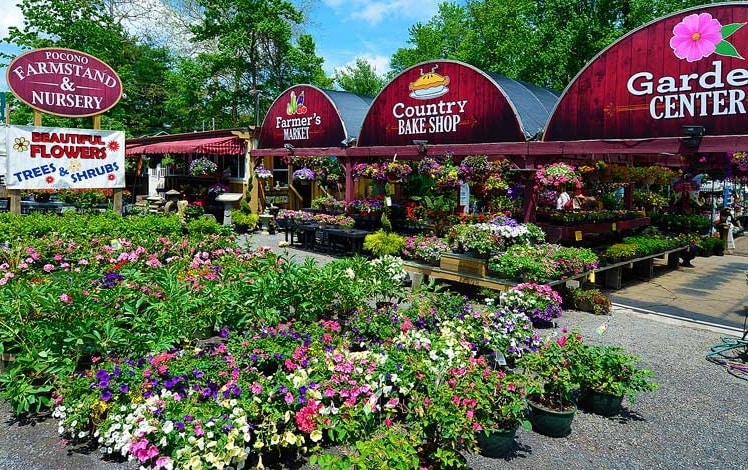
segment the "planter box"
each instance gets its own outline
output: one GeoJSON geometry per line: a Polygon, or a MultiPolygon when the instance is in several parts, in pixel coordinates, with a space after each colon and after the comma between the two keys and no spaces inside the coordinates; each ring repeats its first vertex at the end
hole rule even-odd
{"type": "Polygon", "coordinates": [[[449,253],[445,253],[441,255],[440,268],[445,271],[481,276],[485,277],[487,274],[487,259],[480,259],[468,255],[449,253]]]}

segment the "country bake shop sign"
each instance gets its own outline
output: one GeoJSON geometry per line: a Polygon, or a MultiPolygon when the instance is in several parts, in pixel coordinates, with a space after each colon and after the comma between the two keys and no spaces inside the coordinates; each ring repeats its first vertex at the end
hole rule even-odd
{"type": "Polygon", "coordinates": [[[409,84],[409,97],[424,102],[417,104],[408,104],[398,101],[392,108],[392,116],[397,120],[397,135],[448,133],[457,132],[462,113],[465,113],[468,100],[453,100],[443,99],[435,100],[444,96],[449,92],[450,78],[436,72],[439,64],[435,64],[431,71],[424,74],[422,70],[419,77],[409,84]]]}
{"type": "Polygon", "coordinates": [[[23,102],[35,109],[55,115],[70,117],[80,117],[91,116],[103,113],[117,104],[122,95],[122,83],[115,71],[104,62],[88,54],[74,50],[61,48],[45,48],[29,51],[15,58],[7,68],[7,83],[13,93],[23,102]]]}

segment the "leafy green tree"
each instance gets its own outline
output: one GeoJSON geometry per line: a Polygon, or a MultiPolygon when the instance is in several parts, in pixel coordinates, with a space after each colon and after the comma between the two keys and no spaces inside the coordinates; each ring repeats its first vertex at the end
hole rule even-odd
{"type": "MultiPolygon", "coordinates": [[[[123,24],[128,15],[118,15],[116,6],[128,3],[103,0],[22,0],[19,6],[24,16],[24,24],[22,28],[10,27],[8,36],[2,41],[24,49],[47,47],[64,47],[88,53],[104,61],[117,72],[123,83],[123,98],[120,103],[102,117],[102,127],[125,130],[134,135],[150,134],[155,130],[160,130],[166,116],[161,103],[168,91],[163,87],[165,74],[169,67],[170,56],[168,50],[162,47],[152,47],[139,41],[128,34],[123,24]]],[[[44,116],[43,125],[71,127],[90,127],[90,123],[85,120],[48,116],[44,116]]],[[[27,124],[32,122],[32,111],[25,105],[15,103],[11,119],[14,124],[27,124]]],[[[5,54],[4,59],[13,58],[5,54]]]]}
{"type": "Polygon", "coordinates": [[[439,5],[439,12],[425,24],[418,22],[409,28],[409,38],[407,42],[413,46],[399,49],[393,55],[390,62],[390,78],[410,67],[421,62],[439,59],[467,60],[464,51],[466,47],[470,50],[469,45],[463,40],[470,26],[468,11],[462,5],[446,2],[439,5]]]}
{"type": "Polygon", "coordinates": [[[420,62],[444,58],[464,61],[482,69],[558,90],[564,89],[594,56],[623,35],[640,26],[657,18],[688,7],[716,2],[696,0],[542,0],[468,0],[464,6],[453,3],[442,3],[436,16],[424,24],[418,23],[410,28],[409,46],[396,51],[391,60],[393,73],[398,73],[420,62]]]}
{"type": "Polygon", "coordinates": [[[344,90],[353,93],[366,96],[375,96],[383,89],[386,84],[386,78],[377,74],[373,66],[366,60],[362,58],[357,58],[355,64],[347,66],[343,69],[335,72],[335,83],[344,90]]]}
{"type": "Polygon", "coordinates": [[[203,8],[204,19],[199,23],[192,26],[195,42],[207,42],[214,46],[211,52],[198,56],[209,76],[205,88],[205,101],[214,116],[220,116],[223,125],[235,126],[252,121],[257,101],[248,91],[253,89],[261,90],[264,97],[275,96],[288,87],[299,82],[311,82],[325,87],[331,82],[325,78],[322,68],[323,59],[316,56],[314,40],[308,35],[298,35],[297,45],[293,45],[294,30],[303,20],[302,15],[291,2],[283,0],[267,0],[260,2],[252,0],[197,0],[203,8]]]}

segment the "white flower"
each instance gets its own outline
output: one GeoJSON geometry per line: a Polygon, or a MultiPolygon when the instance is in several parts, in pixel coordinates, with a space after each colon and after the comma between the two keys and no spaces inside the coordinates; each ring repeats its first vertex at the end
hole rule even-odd
{"type": "Polygon", "coordinates": [[[162,431],[164,434],[168,434],[173,431],[174,427],[174,425],[173,421],[169,420],[164,423],[162,427],[162,431]]]}
{"type": "Polygon", "coordinates": [[[347,277],[351,278],[349,279],[354,279],[355,277],[355,273],[352,268],[347,268],[345,271],[347,277]]]}

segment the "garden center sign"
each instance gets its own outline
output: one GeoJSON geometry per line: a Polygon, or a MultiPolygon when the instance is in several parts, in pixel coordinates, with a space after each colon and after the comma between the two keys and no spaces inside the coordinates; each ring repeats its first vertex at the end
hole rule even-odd
{"type": "Polygon", "coordinates": [[[76,188],[125,188],[125,141],[124,132],[114,131],[17,126],[10,126],[8,130],[7,149],[7,188],[12,189],[53,189],[76,188]]]}
{"type": "Polygon", "coordinates": [[[122,94],[122,83],[115,71],[105,63],[88,54],[70,49],[56,48],[43,48],[27,52],[15,58],[7,68],[7,83],[11,90],[21,101],[35,109],[55,115],[70,117],[83,117],[101,114],[116,105],[122,94]]]}
{"type": "Polygon", "coordinates": [[[564,92],[547,126],[544,141],[565,140],[618,139],[682,136],[682,126],[703,126],[707,135],[745,135],[748,114],[748,5],[743,2],[693,8],[655,21],[628,34],[602,52],[586,66],[564,92]]]}

